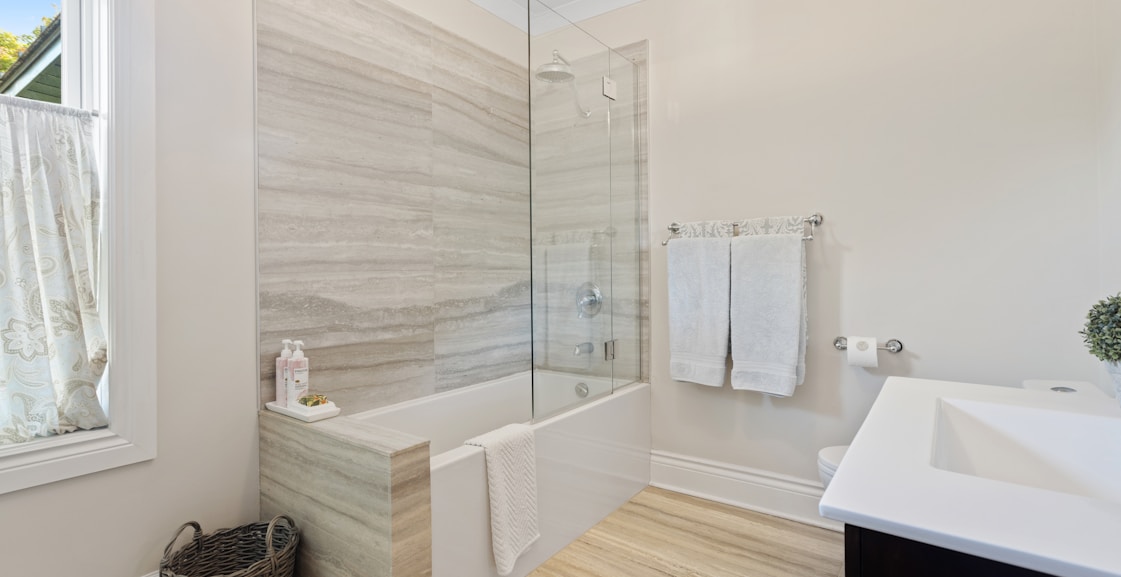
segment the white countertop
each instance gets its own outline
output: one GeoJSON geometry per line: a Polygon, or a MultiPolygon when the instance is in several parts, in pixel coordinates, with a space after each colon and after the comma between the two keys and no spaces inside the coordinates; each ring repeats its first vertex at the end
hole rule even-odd
{"type": "MultiPolygon", "coordinates": [[[[820,502],[821,515],[849,524],[1064,577],[1121,577],[1121,498],[1121,446],[1121,410],[1115,400],[993,386],[891,377],[883,388],[820,502]],[[1062,418],[1032,421],[1046,427],[1067,427],[1084,419],[1098,424],[1088,429],[1102,438],[1080,438],[1094,457],[1093,468],[1118,489],[1071,491],[1047,489],[1038,475],[1029,475],[1037,487],[951,471],[934,466],[934,452],[941,400],[1003,404],[1037,415],[1053,414],[1062,418]],[[1041,413],[1039,409],[1061,413],[1041,413]]],[[[981,463],[989,468],[999,467],[1000,454],[993,452],[994,463],[981,463]]],[[[1077,459],[1082,453],[1075,446],[1070,453],[1077,459]]],[[[1059,438],[1071,430],[1054,431],[1059,438]]],[[[1010,471],[1013,478],[1022,473],[1010,471]]]]}

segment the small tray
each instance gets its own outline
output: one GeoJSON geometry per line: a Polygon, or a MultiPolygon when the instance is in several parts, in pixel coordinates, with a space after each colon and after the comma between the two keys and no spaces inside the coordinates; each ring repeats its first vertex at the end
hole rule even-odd
{"type": "Polygon", "coordinates": [[[279,404],[274,401],[266,404],[266,409],[306,422],[314,422],[333,417],[339,414],[342,410],[330,401],[324,404],[312,407],[301,406],[294,408],[279,404]]]}

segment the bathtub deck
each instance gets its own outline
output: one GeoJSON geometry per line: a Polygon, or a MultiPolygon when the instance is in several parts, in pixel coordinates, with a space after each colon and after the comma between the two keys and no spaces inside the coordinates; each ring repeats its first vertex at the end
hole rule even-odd
{"type": "Polygon", "coordinates": [[[669,576],[714,577],[770,576],[779,577],[835,577],[840,574],[843,562],[843,534],[660,489],[649,487],[538,568],[529,577],[665,577],[669,576]]]}

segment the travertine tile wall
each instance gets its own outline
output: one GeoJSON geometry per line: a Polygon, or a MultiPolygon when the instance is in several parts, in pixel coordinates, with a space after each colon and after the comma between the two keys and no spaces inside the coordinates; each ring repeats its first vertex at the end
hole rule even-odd
{"type": "Polygon", "coordinates": [[[615,377],[617,383],[645,378],[648,373],[648,271],[649,261],[646,171],[646,106],[647,44],[641,41],[610,53],[602,48],[591,55],[571,59],[581,105],[592,113],[585,119],[576,111],[569,86],[534,83],[533,118],[533,185],[535,364],[539,368],[615,377]],[[608,300],[600,314],[592,318],[578,318],[575,293],[586,280],[598,284],[608,300]],[[619,97],[613,103],[601,95],[601,76],[611,75],[616,82],[619,97]],[[613,337],[617,340],[615,364],[604,362],[602,342],[613,337]],[[591,355],[573,356],[575,345],[586,340],[597,347],[591,355]]]}
{"type": "Polygon", "coordinates": [[[524,62],[493,54],[384,0],[257,0],[261,401],[273,400],[274,360],[283,338],[304,339],[311,364],[312,389],[327,394],[349,413],[497,378],[530,368],[530,272],[527,67],[524,62]]]}
{"type": "Polygon", "coordinates": [[[431,523],[429,441],[345,417],[308,424],[267,411],[260,411],[260,504],[262,520],[283,513],[295,519],[301,533],[296,573],[302,577],[429,577],[431,573],[431,523]]]}

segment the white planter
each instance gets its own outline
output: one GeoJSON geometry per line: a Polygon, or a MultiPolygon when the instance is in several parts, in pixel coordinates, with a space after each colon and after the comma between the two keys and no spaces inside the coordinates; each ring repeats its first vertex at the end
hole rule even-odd
{"type": "Polygon", "coordinates": [[[1121,404],[1121,363],[1115,362],[1104,362],[1105,368],[1110,375],[1113,381],[1115,393],[1115,397],[1121,404]]]}

